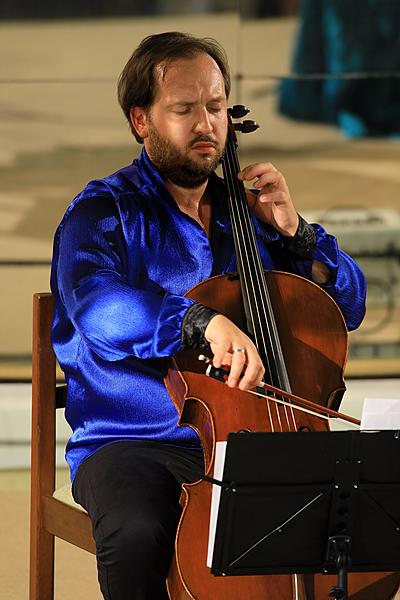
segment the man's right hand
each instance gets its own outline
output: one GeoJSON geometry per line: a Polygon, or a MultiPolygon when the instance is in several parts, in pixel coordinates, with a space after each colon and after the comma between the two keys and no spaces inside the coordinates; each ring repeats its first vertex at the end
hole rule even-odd
{"type": "Polygon", "coordinates": [[[225,316],[218,314],[211,319],[205,330],[204,337],[210,344],[213,355],[213,366],[217,368],[221,367],[222,365],[230,367],[230,373],[226,383],[231,388],[238,387],[242,390],[248,390],[256,387],[262,379],[264,375],[264,367],[260,357],[254,344],[248,336],[243,332],[231,321],[225,316]]]}

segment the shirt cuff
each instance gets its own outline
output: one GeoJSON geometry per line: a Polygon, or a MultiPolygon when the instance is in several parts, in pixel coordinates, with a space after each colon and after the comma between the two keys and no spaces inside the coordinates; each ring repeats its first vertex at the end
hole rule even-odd
{"type": "Polygon", "coordinates": [[[292,254],[303,259],[307,259],[312,260],[316,244],[316,234],[313,227],[302,217],[299,214],[299,222],[298,227],[294,236],[283,236],[283,240],[287,250],[292,254]]]}
{"type": "Polygon", "coordinates": [[[195,303],[187,310],[183,318],[182,325],[182,351],[191,348],[209,348],[208,342],[204,339],[204,334],[207,327],[212,318],[218,314],[216,311],[199,303],[195,303]]]}

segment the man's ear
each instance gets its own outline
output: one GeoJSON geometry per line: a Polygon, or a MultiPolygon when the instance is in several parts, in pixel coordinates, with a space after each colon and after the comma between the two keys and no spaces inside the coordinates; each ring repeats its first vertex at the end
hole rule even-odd
{"type": "Polygon", "coordinates": [[[141,107],[132,107],[130,110],[130,119],[133,126],[135,130],[140,137],[144,139],[148,136],[148,121],[147,116],[145,110],[141,107]]]}

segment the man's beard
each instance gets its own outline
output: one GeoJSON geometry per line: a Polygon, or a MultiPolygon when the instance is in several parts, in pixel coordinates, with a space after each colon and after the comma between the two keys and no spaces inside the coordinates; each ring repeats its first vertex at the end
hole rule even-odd
{"type": "MultiPolygon", "coordinates": [[[[216,168],[220,162],[224,151],[216,144],[216,152],[215,156],[198,163],[185,154],[171,141],[161,136],[153,125],[149,125],[149,153],[152,161],[158,169],[163,178],[183,188],[196,188],[205,183],[210,175],[216,168]]],[[[190,143],[187,147],[187,152],[195,143],[202,142],[217,143],[207,135],[197,135],[190,143]]]]}

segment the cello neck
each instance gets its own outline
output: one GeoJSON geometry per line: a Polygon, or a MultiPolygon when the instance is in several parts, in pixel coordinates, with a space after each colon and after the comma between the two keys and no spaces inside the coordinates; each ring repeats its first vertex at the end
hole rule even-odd
{"type": "Polygon", "coordinates": [[[265,367],[265,376],[269,383],[280,389],[290,392],[290,385],[274,314],[255,233],[253,220],[248,205],[244,183],[237,178],[240,168],[237,152],[237,144],[235,132],[235,127],[228,113],[228,134],[226,147],[222,163],[224,177],[227,188],[228,203],[237,260],[237,264],[247,324],[248,332],[255,344],[265,367]]]}

